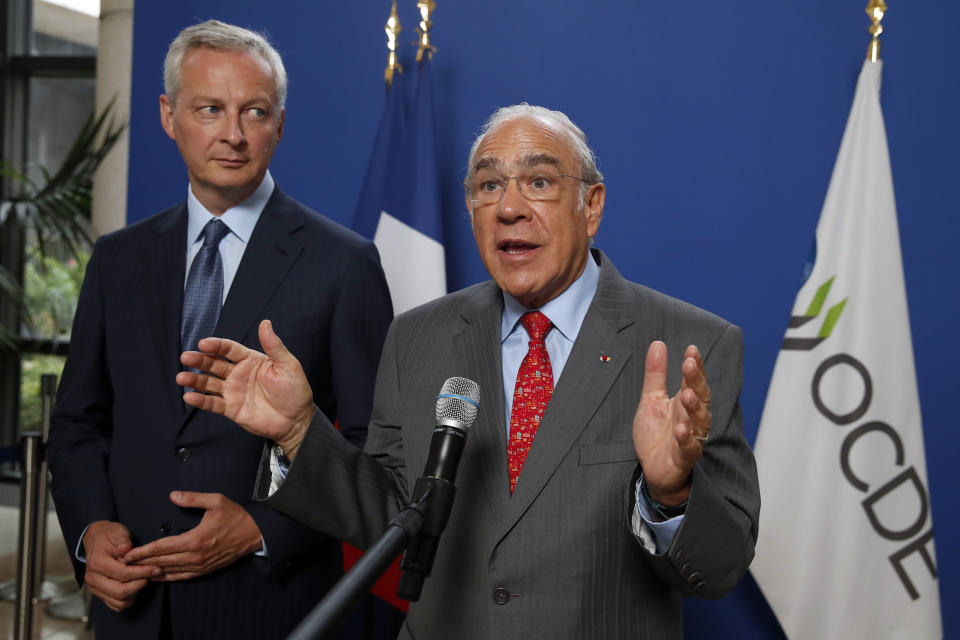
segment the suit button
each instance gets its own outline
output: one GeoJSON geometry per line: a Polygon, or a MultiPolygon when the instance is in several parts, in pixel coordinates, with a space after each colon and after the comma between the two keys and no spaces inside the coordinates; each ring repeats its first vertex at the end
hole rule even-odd
{"type": "Polygon", "coordinates": [[[692,572],[687,579],[690,584],[696,584],[699,580],[700,582],[700,574],[697,572],[692,572]]]}
{"type": "Polygon", "coordinates": [[[184,462],[188,461],[190,457],[190,450],[184,447],[182,447],[177,450],[176,454],[179,459],[184,462]]]}
{"type": "Polygon", "coordinates": [[[504,605],[508,603],[510,599],[510,593],[506,588],[502,587],[495,587],[493,594],[493,599],[496,604],[500,605],[504,605]]]}
{"type": "Polygon", "coordinates": [[[171,525],[167,522],[163,522],[160,526],[160,532],[162,536],[166,536],[170,534],[171,530],[171,525]]]}

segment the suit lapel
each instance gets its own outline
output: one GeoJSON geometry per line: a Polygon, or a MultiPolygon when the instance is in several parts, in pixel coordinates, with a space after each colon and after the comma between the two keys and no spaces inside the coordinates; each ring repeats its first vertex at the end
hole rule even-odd
{"type": "Polygon", "coordinates": [[[182,309],[183,287],[185,276],[187,218],[185,203],[170,210],[158,219],[153,229],[155,237],[148,250],[153,252],[153,259],[147,261],[143,295],[146,301],[148,317],[155,320],[155,344],[163,377],[162,388],[170,400],[170,406],[177,407],[181,414],[186,410],[182,398],[182,389],[176,384],[175,377],[180,370],[180,328],[182,309]]]}
{"type": "Polygon", "coordinates": [[[601,253],[601,272],[597,290],[560,377],[555,383],[555,391],[546,410],[501,524],[498,539],[509,531],[538,496],[576,442],[606,397],[625,365],[635,355],[631,343],[622,332],[636,322],[636,309],[631,308],[632,298],[627,283],[601,253]]]}
{"type": "MultiPolygon", "coordinates": [[[[304,226],[303,215],[279,189],[275,189],[255,226],[231,285],[214,332],[215,336],[242,342],[256,327],[260,314],[286,274],[303,249],[303,238],[296,232],[304,226]]],[[[198,409],[193,408],[186,413],[181,430],[198,409]]]]}
{"type": "Polygon", "coordinates": [[[501,363],[500,321],[502,310],[502,296],[498,287],[490,282],[465,304],[461,312],[464,328],[453,338],[459,365],[469,375],[473,375],[481,390],[481,407],[467,443],[467,452],[472,448],[474,453],[467,458],[473,464],[462,476],[476,478],[475,484],[484,495],[491,519],[496,520],[505,512],[509,496],[506,457],[506,441],[501,363]]]}
{"type": "Polygon", "coordinates": [[[290,206],[285,195],[276,187],[252,233],[222,309],[215,333],[219,337],[227,338],[241,342],[251,331],[255,331],[259,315],[303,249],[302,235],[295,232],[303,227],[303,214],[294,207],[290,206]]]}

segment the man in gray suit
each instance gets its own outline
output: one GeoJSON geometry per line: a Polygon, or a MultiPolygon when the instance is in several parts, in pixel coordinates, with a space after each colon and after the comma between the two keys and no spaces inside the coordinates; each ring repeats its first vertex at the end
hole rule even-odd
{"type": "Polygon", "coordinates": [[[372,421],[364,452],[346,442],[314,406],[300,367],[266,321],[259,329],[265,355],[220,338],[201,341],[202,353],[184,353],[182,361],[214,375],[178,374],[178,383],[212,394],[186,393],[186,403],[226,415],[245,428],[274,441],[272,489],[265,480],[258,484],[270,505],[319,530],[366,548],[405,504],[428,455],[433,428],[434,397],[446,378],[460,375],[479,382],[483,403],[460,462],[457,499],[420,601],[412,605],[401,638],[660,638],[681,636],[681,596],[720,597],[736,584],[753,558],[760,498],[754,459],[744,438],[738,397],[742,378],[742,335],[738,328],[711,314],[624,279],[604,254],[589,247],[602,216],[606,190],[585,136],[564,114],[523,104],[496,111],[471,148],[465,190],[479,252],[493,280],[446,296],[394,319],[378,371],[372,421]],[[286,472],[281,453],[293,461],[286,472]]]}

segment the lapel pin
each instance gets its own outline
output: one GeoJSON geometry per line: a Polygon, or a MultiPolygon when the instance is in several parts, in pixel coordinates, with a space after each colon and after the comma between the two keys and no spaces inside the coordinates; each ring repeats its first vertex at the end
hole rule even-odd
{"type": "Polygon", "coordinates": [[[608,362],[612,359],[609,355],[602,353],[601,353],[600,357],[600,361],[604,363],[608,362]]]}

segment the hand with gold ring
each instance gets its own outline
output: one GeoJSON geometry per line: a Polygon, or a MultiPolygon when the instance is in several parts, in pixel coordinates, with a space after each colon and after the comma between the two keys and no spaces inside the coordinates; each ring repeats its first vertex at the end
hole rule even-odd
{"type": "Polygon", "coordinates": [[[706,378],[703,360],[696,346],[687,347],[681,367],[682,379],[680,390],[671,398],[666,389],[667,365],[667,347],[662,341],[655,341],[649,347],[646,359],[643,388],[633,424],[633,436],[636,453],[643,469],[649,495],[658,502],[669,506],[683,503],[689,497],[691,472],[694,465],[700,458],[709,435],[711,417],[710,408],[710,390],[706,378]]]}

